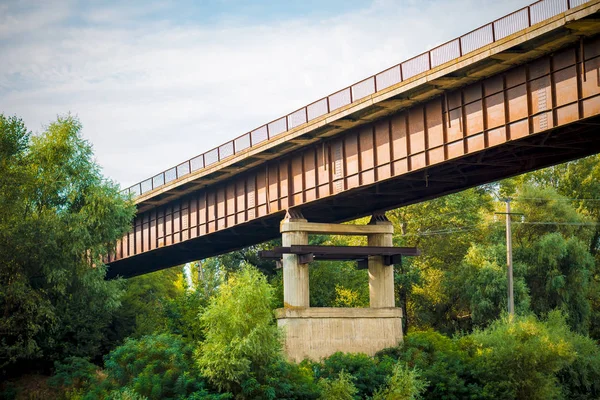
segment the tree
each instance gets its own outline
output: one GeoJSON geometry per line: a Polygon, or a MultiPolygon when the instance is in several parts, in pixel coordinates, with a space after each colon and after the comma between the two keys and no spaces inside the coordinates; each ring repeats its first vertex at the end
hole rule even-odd
{"type": "Polygon", "coordinates": [[[272,277],[276,272],[276,263],[272,260],[266,260],[259,257],[258,252],[262,250],[270,250],[272,247],[281,245],[281,239],[277,239],[255,245],[249,246],[245,248],[218,256],[212,258],[212,262],[216,263],[218,268],[219,268],[226,272],[233,272],[238,271],[248,264],[252,265],[267,276],[272,277]]]}
{"type": "Polygon", "coordinates": [[[22,360],[45,360],[44,366],[51,366],[49,359],[59,359],[71,356],[93,357],[98,356],[106,327],[119,304],[122,284],[118,281],[104,281],[105,269],[102,258],[128,229],[134,212],[134,205],[122,196],[117,185],[103,178],[93,159],[92,147],[81,136],[81,123],[72,116],[60,117],[39,136],[32,137],[19,118],[0,115],[0,255],[0,308],[2,315],[0,322],[0,370],[22,360]]]}
{"type": "MultiPolygon", "coordinates": [[[[575,207],[580,214],[588,217],[596,223],[600,223],[600,155],[594,155],[581,159],[547,168],[524,175],[516,179],[522,182],[532,183],[541,187],[551,187],[560,194],[575,207]]],[[[596,225],[589,240],[590,252],[596,256],[600,250],[600,225],[596,225]]]]}
{"type": "Polygon", "coordinates": [[[322,392],[320,398],[322,400],[353,400],[358,390],[354,385],[352,376],[344,371],[341,371],[336,379],[322,379],[318,382],[322,392]]]}
{"type": "Polygon", "coordinates": [[[539,316],[543,316],[550,311],[557,308],[565,312],[571,328],[579,332],[588,332],[591,318],[591,300],[597,292],[592,279],[596,268],[588,244],[594,230],[585,224],[590,222],[588,215],[579,213],[571,200],[559,194],[555,188],[563,178],[552,174],[558,169],[554,167],[548,170],[544,170],[516,179],[506,191],[515,198],[514,211],[525,214],[525,223],[513,223],[513,229],[515,266],[520,265],[530,293],[532,310],[539,316]]]}
{"type": "Polygon", "coordinates": [[[388,379],[386,387],[377,391],[373,396],[373,400],[417,400],[422,398],[421,394],[424,392],[427,386],[428,382],[422,380],[418,371],[409,368],[406,364],[399,363],[394,366],[392,374],[388,379]]]}
{"type": "MultiPolygon", "coordinates": [[[[560,232],[566,237],[575,236],[587,246],[591,255],[595,258],[595,264],[589,270],[588,287],[578,292],[586,296],[591,306],[591,312],[589,317],[590,333],[594,338],[600,338],[600,156],[596,155],[559,165],[524,175],[514,179],[512,192],[516,191],[519,187],[524,188],[517,192],[519,201],[517,205],[524,212],[538,218],[538,221],[554,221],[561,224],[532,226],[536,228],[546,228],[541,233],[560,232]]],[[[517,230],[514,234],[519,235],[521,231],[517,230]]]]}
{"type": "Polygon", "coordinates": [[[434,327],[446,332],[469,328],[462,316],[470,312],[463,308],[460,300],[461,292],[450,278],[460,271],[461,262],[473,242],[482,242],[484,235],[484,211],[491,211],[491,197],[485,188],[469,189],[469,190],[401,208],[387,213],[395,228],[394,246],[413,246],[422,250],[422,255],[413,259],[403,260],[402,265],[396,268],[396,290],[400,304],[404,309],[405,332],[410,325],[420,328],[434,327]]]}
{"type": "Polygon", "coordinates": [[[169,332],[170,323],[169,314],[173,302],[185,295],[182,271],[181,267],[174,267],[127,279],[124,284],[124,293],[121,299],[122,306],[115,314],[112,325],[115,336],[112,340],[119,342],[127,337],[139,338],[145,335],[169,332]]]}
{"type": "MultiPolygon", "coordinates": [[[[399,366],[405,364],[409,367],[417,369],[425,382],[426,391],[422,396],[427,400],[480,399],[482,388],[474,377],[474,370],[472,364],[472,355],[465,349],[460,340],[450,338],[432,330],[418,332],[410,332],[405,338],[404,342],[399,347],[383,350],[378,354],[378,358],[391,357],[397,360],[399,366]]],[[[404,375],[408,372],[404,370],[404,375]]]]}
{"type": "Polygon", "coordinates": [[[193,362],[193,345],[174,335],[161,334],[146,336],[140,339],[128,339],[123,345],[116,348],[106,357],[105,368],[106,379],[96,390],[91,392],[89,397],[96,398],[102,397],[100,393],[127,388],[142,396],[152,399],[178,399],[199,391],[205,391],[205,384],[193,362]]]}
{"type": "Polygon", "coordinates": [[[483,397],[493,399],[551,399],[560,398],[561,390],[557,377],[557,373],[571,364],[577,358],[569,338],[569,330],[564,321],[558,314],[554,313],[548,320],[540,322],[534,316],[518,317],[506,317],[497,321],[485,330],[475,332],[466,339],[474,347],[477,355],[472,366],[475,376],[483,385],[483,397]]]}
{"type": "MultiPolygon", "coordinates": [[[[469,311],[463,316],[469,319],[473,327],[483,328],[498,318],[507,309],[508,297],[507,291],[508,283],[506,265],[506,246],[502,243],[497,245],[491,244],[485,245],[473,244],[465,256],[459,270],[447,279],[461,291],[458,295],[461,308],[469,311]]],[[[516,262],[514,266],[514,288],[515,308],[517,313],[524,314],[530,311],[530,302],[529,289],[525,280],[527,266],[521,262],[516,262]]]]}
{"type": "Polygon", "coordinates": [[[274,317],[271,307],[273,300],[273,289],[267,281],[265,276],[253,267],[246,265],[238,272],[230,275],[226,283],[222,285],[217,295],[213,297],[200,319],[204,329],[205,341],[200,344],[197,361],[203,375],[222,390],[241,392],[244,380],[254,377],[260,382],[264,381],[266,367],[281,356],[281,335],[274,322],[274,317]]]}
{"type": "Polygon", "coordinates": [[[589,254],[586,244],[574,237],[566,239],[558,233],[550,233],[541,237],[534,246],[523,251],[519,258],[523,259],[529,265],[526,278],[530,289],[532,309],[540,316],[554,309],[560,309],[566,313],[569,324],[573,330],[582,333],[588,333],[591,308],[588,298],[590,270],[594,267],[593,257],[589,254]]]}
{"type": "Polygon", "coordinates": [[[331,380],[339,379],[342,374],[347,373],[353,377],[352,383],[357,391],[355,397],[359,399],[364,398],[370,398],[377,389],[385,385],[387,377],[392,371],[393,367],[391,359],[386,359],[378,360],[361,353],[348,353],[336,352],[319,363],[314,365],[313,369],[318,377],[331,380]]]}

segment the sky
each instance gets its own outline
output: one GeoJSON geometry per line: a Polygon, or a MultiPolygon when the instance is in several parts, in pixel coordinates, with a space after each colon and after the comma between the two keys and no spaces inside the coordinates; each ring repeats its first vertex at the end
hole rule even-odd
{"type": "Polygon", "coordinates": [[[106,176],[126,187],[147,178],[347,86],[529,4],[522,0],[258,0],[114,1],[0,0],[0,114],[20,116],[32,132],[38,134],[60,115],[75,114],[83,125],[82,135],[93,145],[96,158],[106,176]]]}

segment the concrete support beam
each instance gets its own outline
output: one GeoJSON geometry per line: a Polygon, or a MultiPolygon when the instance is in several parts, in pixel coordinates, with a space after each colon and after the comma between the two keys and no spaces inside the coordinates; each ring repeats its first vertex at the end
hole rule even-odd
{"type": "MultiPolygon", "coordinates": [[[[370,308],[391,308],[395,307],[394,282],[393,265],[384,265],[383,257],[379,256],[374,256],[368,258],[369,281],[370,303],[370,308]]],[[[391,233],[368,234],[368,246],[393,246],[393,241],[391,233]]],[[[383,216],[373,216],[369,225],[382,226],[390,227],[393,231],[392,223],[383,216]]]]}
{"type": "Polygon", "coordinates": [[[353,309],[349,308],[309,308],[305,309],[276,309],[278,324],[284,331],[285,353],[289,361],[298,362],[307,359],[318,361],[338,351],[358,353],[363,353],[372,356],[382,349],[397,346],[403,339],[401,319],[403,311],[399,308],[380,308],[376,309],[366,308],[353,309]]]}
{"type": "MultiPolygon", "coordinates": [[[[309,275],[308,264],[299,264],[299,256],[294,254],[284,254],[282,258],[283,270],[284,300],[284,308],[305,308],[309,307],[309,275]]],[[[282,230],[282,246],[301,245],[308,245],[308,232],[297,230],[282,230]]],[[[289,214],[282,222],[282,226],[286,223],[297,223],[308,222],[303,218],[289,218],[289,214]]]]}
{"type": "MultiPolygon", "coordinates": [[[[393,266],[385,266],[383,256],[369,257],[368,264],[369,270],[370,308],[309,308],[309,283],[308,264],[300,264],[298,255],[283,253],[284,308],[276,310],[277,322],[284,332],[285,338],[285,354],[290,361],[300,362],[305,359],[319,360],[338,351],[365,353],[371,355],[384,348],[395,346],[402,341],[402,309],[395,308],[393,266]]],[[[308,234],[334,234],[367,236],[369,246],[392,246],[393,226],[384,214],[374,215],[368,225],[309,223],[297,210],[289,210],[280,226],[283,247],[289,247],[293,245],[308,245],[308,234]]]]}
{"type": "Polygon", "coordinates": [[[311,234],[330,235],[343,235],[360,236],[376,234],[393,234],[393,227],[391,223],[387,224],[367,225],[336,224],[332,223],[314,223],[308,222],[304,219],[291,219],[285,218],[280,225],[280,232],[282,233],[294,231],[299,231],[311,234]]]}

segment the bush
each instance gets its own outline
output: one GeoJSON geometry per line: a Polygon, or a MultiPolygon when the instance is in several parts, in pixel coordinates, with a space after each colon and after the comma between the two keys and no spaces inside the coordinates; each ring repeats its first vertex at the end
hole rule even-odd
{"type": "Polygon", "coordinates": [[[296,364],[290,363],[280,358],[274,361],[263,369],[260,374],[252,373],[245,379],[241,383],[241,394],[242,398],[255,399],[317,399],[320,393],[320,389],[314,381],[312,371],[296,364]]]}
{"type": "MultiPolygon", "coordinates": [[[[575,333],[571,333],[567,338],[573,347],[577,358],[569,365],[561,369],[558,373],[558,379],[561,384],[564,397],[568,399],[587,400],[600,399],[600,348],[592,338],[575,333]]],[[[550,322],[553,321],[551,316],[550,322]]]]}
{"type": "Polygon", "coordinates": [[[203,390],[193,393],[184,399],[183,398],[180,400],[226,400],[233,399],[233,395],[230,393],[226,393],[218,394],[210,393],[205,390],[203,390]]]}
{"type": "Polygon", "coordinates": [[[152,399],[174,399],[189,395],[204,388],[204,383],[201,376],[195,368],[192,356],[194,348],[177,336],[166,334],[151,336],[146,336],[138,340],[127,339],[124,344],[113,351],[106,357],[105,366],[106,379],[102,389],[114,390],[126,387],[140,395],[152,399]]]}
{"type": "Polygon", "coordinates": [[[328,379],[337,379],[342,372],[352,375],[354,379],[354,384],[357,389],[357,393],[355,397],[359,399],[372,396],[375,390],[385,385],[387,377],[392,372],[393,366],[393,361],[389,358],[385,358],[378,360],[361,353],[344,353],[338,352],[323,360],[322,364],[316,364],[315,369],[317,377],[328,379]]]}
{"type": "Polygon", "coordinates": [[[14,400],[17,396],[18,392],[16,387],[10,382],[6,383],[2,386],[0,386],[0,399],[5,400],[14,400]]]}
{"type": "Polygon", "coordinates": [[[406,363],[409,367],[418,369],[422,377],[428,381],[423,397],[427,399],[478,399],[482,398],[505,399],[524,398],[531,399],[560,398],[584,400],[600,398],[600,348],[591,338],[571,331],[562,312],[555,311],[550,313],[545,321],[539,321],[533,316],[505,318],[496,321],[489,328],[453,339],[433,331],[411,332],[401,346],[384,350],[377,354],[378,359],[392,358],[406,363]]]}
{"type": "Polygon", "coordinates": [[[426,399],[449,399],[478,398],[481,394],[482,388],[478,384],[472,374],[472,356],[461,346],[462,342],[455,340],[431,330],[422,332],[412,332],[407,335],[403,344],[398,347],[385,350],[377,354],[379,358],[388,356],[405,363],[409,366],[420,370],[423,377],[428,383],[426,387],[427,389],[423,396],[426,399]]]}
{"type": "Polygon", "coordinates": [[[417,400],[422,398],[421,394],[426,390],[427,382],[420,379],[420,374],[414,369],[410,369],[405,363],[399,363],[394,366],[392,375],[388,379],[386,389],[378,389],[373,396],[373,400],[417,400]]]}
{"type": "Polygon", "coordinates": [[[64,362],[55,361],[55,374],[49,379],[48,384],[54,387],[59,387],[75,389],[86,389],[97,383],[97,373],[98,367],[87,360],[87,359],[79,357],[67,357],[64,362]]]}
{"type": "Polygon", "coordinates": [[[319,384],[321,391],[320,399],[325,400],[353,400],[358,391],[356,387],[353,383],[354,377],[342,370],[336,379],[320,379],[319,384]]]}
{"type": "Polygon", "coordinates": [[[138,394],[134,391],[129,388],[122,388],[124,389],[117,390],[110,392],[107,398],[109,400],[148,400],[148,398],[144,396],[138,394]]]}
{"type": "Polygon", "coordinates": [[[219,293],[212,298],[201,319],[206,340],[200,344],[197,360],[203,375],[222,390],[242,392],[242,382],[255,378],[258,384],[264,384],[265,368],[281,357],[281,349],[280,332],[275,324],[271,304],[273,300],[273,290],[262,273],[250,266],[244,266],[242,270],[230,276],[227,282],[221,286],[219,293]]]}
{"type": "Polygon", "coordinates": [[[493,323],[488,329],[476,332],[468,337],[477,352],[474,365],[474,373],[483,385],[483,394],[485,398],[502,399],[552,399],[561,397],[561,389],[556,374],[571,364],[575,359],[575,352],[569,340],[570,334],[563,317],[553,314],[551,322],[540,322],[534,316],[520,317],[506,317],[493,323]]]}

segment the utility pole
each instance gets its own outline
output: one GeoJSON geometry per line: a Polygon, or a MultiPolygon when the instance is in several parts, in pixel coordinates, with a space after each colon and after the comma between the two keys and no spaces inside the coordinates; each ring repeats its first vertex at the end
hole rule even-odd
{"type": "Polygon", "coordinates": [[[505,199],[506,205],[506,232],[507,254],[507,263],[508,285],[508,311],[510,316],[514,316],[514,302],[513,279],[513,271],[512,248],[511,218],[510,198],[505,199]]]}
{"type": "Polygon", "coordinates": [[[514,316],[514,300],[513,277],[512,243],[511,220],[511,215],[520,215],[523,222],[524,218],[524,214],[520,213],[512,213],[510,205],[511,199],[507,198],[503,200],[506,204],[506,213],[498,212],[494,214],[505,214],[506,218],[506,237],[507,259],[507,266],[508,288],[508,309],[509,315],[514,316]]]}

